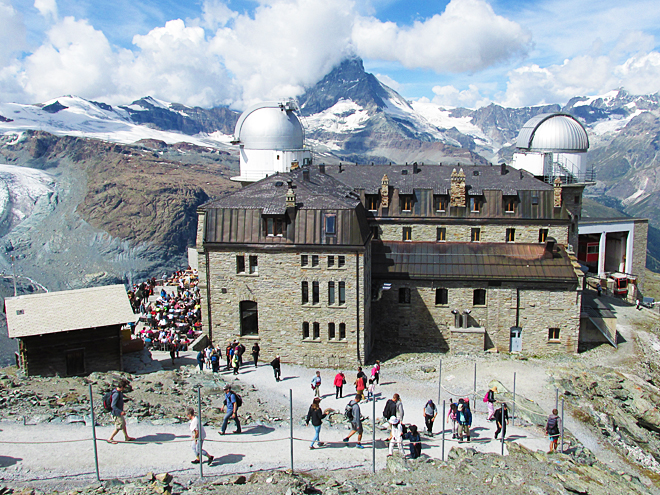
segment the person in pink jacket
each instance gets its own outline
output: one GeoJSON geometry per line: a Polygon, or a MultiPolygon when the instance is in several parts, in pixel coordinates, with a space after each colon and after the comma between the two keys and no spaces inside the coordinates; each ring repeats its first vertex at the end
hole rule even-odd
{"type": "Polygon", "coordinates": [[[336,388],[336,399],[341,398],[343,398],[343,386],[346,382],[345,375],[341,371],[335,376],[334,380],[334,384],[336,388]]]}

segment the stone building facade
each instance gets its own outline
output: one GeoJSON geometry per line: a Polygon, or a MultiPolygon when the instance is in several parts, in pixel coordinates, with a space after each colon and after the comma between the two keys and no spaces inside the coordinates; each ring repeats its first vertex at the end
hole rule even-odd
{"type": "Polygon", "coordinates": [[[204,330],[215,343],[238,339],[247,344],[258,340],[266,358],[279,353],[285,362],[344,368],[367,361],[374,345],[394,345],[445,352],[517,351],[540,355],[558,352],[576,352],[579,335],[582,279],[574,257],[566,248],[570,243],[572,223],[579,215],[582,189],[543,182],[528,173],[507,167],[471,166],[461,168],[413,165],[407,166],[312,166],[269,177],[200,208],[197,240],[204,330]]]}

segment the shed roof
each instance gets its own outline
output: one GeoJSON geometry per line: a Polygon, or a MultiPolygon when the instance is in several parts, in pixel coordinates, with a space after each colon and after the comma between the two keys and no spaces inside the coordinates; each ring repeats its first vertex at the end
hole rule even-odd
{"type": "Polygon", "coordinates": [[[9,338],[16,338],[121,324],[136,321],[137,317],[133,312],[124,286],[120,284],[108,286],[19,296],[4,299],[9,338]]]}
{"type": "Polygon", "coordinates": [[[577,277],[572,263],[562,246],[552,259],[544,257],[545,249],[544,244],[502,243],[470,243],[407,242],[396,241],[392,242],[372,242],[372,272],[374,277],[382,278],[387,277],[406,279],[488,280],[499,281],[577,282],[577,277]]]}

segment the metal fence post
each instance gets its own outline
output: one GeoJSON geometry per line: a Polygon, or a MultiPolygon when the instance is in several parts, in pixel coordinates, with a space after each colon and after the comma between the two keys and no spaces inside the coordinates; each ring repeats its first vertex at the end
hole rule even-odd
{"type": "Polygon", "coordinates": [[[372,472],[375,473],[376,471],[376,444],[375,446],[376,438],[376,407],[375,394],[372,398],[372,457],[372,472]]]}
{"type": "Polygon", "coordinates": [[[293,423],[294,419],[293,415],[292,388],[288,391],[290,392],[289,396],[290,402],[290,451],[291,465],[291,469],[292,475],[294,472],[294,459],[293,436],[293,423]]]}
{"type": "Polygon", "coordinates": [[[445,453],[445,423],[446,413],[445,409],[446,405],[446,401],[443,400],[442,403],[442,452],[441,450],[442,458],[441,456],[442,461],[444,461],[445,453]]]}
{"type": "Polygon", "coordinates": [[[438,399],[437,404],[439,405],[441,401],[441,390],[442,384],[441,386],[442,370],[442,359],[440,359],[439,367],[439,371],[438,390],[438,399]]]}
{"type": "Polygon", "coordinates": [[[556,388],[556,394],[555,409],[556,409],[560,408],[558,406],[558,389],[556,386],[555,390],[556,388]]]}
{"type": "Polygon", "coordinates": [[[502,404],[500,409],[501,415],[500,421],[501,421],[500,425],[501,431],[500,430],[501,438],[501,454],[503,457],[504,453],[504,445],[505,429],[504,431],[505,425],[504,408],[504,404],[502,404]]]}
{"type": "Polygon", "coordinates": [[[564,398],[562,398],[561,411],[561,452],[564,453],[564,398]]]}
{"type": "Polygon", "coordinates": [[[512,418],[511,423],[513,427],[515,424],[516,404],[516,372],[514,372],[513,389],[513,402],[512,407],[513,405],[512,414],[512,418]]]}
{"type": "MultiPolygon", "coordinates": [[[[199,464],[200,478],[203,478],[203,469],[202,446],[202,427],[201,400],[201,386],[200,385],[197,390],[198,392],[198,437],[197,439],[199,464]]],[[[230,402],[228,400],[228,407],[230,402]]]]}
{"type": "Polygon", "coordinates": [[[477,403],[476,398],[477,398],[476,394],[477,376],[477,364],[475,360],[474,367],[474,376],[473,397],[473,409],[475,413],[476,411],[476,407],[477,403]]]}
{"type": "Polygon", "coordinates": [[[97,481],[101,482],[100,481],[99,467],[98,460],[97,444],[96,429],[95,431],[96,426],[94,410],[93,395],[92,384],[89,384],[90,407],[91,415],[92,426],[93,438],[94,452],[96,475],[97,481]]]}

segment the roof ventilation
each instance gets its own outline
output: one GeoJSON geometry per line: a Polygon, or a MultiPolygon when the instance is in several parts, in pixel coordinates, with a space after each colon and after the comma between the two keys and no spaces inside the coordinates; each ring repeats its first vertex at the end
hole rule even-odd
{"type": "Polygon", "coordinates": [[[275,181],[275,186],[278,187],[280,187],[284,185],[283,181],[277,181],[276,183],[275,181]]]}
{"type": "Polygon", "coordinates": [[[309,169],[303,169],[303,173],[302,171],[303,176],[303,180],[306,181],[310,181],[310,173],[309,169]]]}
{"type": "Polygon", "coordinates": [[[402,175],[407,175],[408,173],[409,172],[405,169],[404,168],[401,172],[402,175]]]}
{"type": "Polygon", "coordinates": [[[326,172],[326,168],[325,164],[320,164],[319,167],[319,171],[321,174],[325,174],[326,172]]]}
{"type": "Polygon", "coordinates": [[[506,175],[508,173],[506,163],[502,163],[501,166],[501,175],[506,175]]]}
{"type": "Polygon", "coordinates": [[[480,171],[478,170],[473,170],[473,176],[478,176],[480,175],[480,171]]]}

